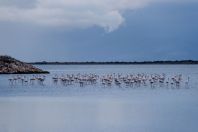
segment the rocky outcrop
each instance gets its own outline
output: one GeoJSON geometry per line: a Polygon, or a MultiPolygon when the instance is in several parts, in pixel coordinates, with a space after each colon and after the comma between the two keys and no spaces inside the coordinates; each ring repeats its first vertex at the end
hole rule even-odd
{"type": "Polygon", "coordinates": [[[46,73],[50,73],[46,71],[44,71],[31,65],[20,61],[13,58],[9,56],[0,56],[0,74],[33,74],[46,73]]]}

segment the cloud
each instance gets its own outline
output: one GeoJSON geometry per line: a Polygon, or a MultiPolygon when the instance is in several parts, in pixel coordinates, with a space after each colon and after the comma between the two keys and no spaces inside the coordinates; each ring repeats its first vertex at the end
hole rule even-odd
{"type": "Polygon", "coordinates": [[[46,26],[62,26],[68,28],[85,28],[93,26],[99,26],[110,32],[117,29],[125,20],[121,13],[127,10],[134,10],[146,6],[152,0],[0,0],[0,21],[22,22],[41,25],[46,26]]]}
{"type": "Polygon", "coordinates": [[[35,5],[36,4],[36,0],[0,0],[0,7],[5,6],[13,6],[21,8],[29,8],[35,5]]]}
{"type": "Polygon", "coordinates": [[[0,0],[0,21],[5,21],[22,22],[41,25],[48,26],[63,26],[67,28],[84,28],[94,26],[99,26],[110,32],[118,28],[124,21],[122,14],[124,11],[143,7],[148,4],[148,0],[90,0],[10,0],[6,1],[4,0],[0,0]]]}

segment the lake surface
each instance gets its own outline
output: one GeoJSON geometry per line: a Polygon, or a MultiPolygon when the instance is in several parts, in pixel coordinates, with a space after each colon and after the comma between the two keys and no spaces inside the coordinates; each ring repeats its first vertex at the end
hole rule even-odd
{"type": "MultiPolygon", "coordinates": [[[[13,76],[11,75],[0,75],[0,132],[80,132],[132,132],[198,132],[198,126],[197,124],[198,120],[198,65],[37,65],[37,67],[50,71],[50,75],[46,75],[46,80],[42,85],[38,83],[30,84],[31,83],[23,84],[20,83],[12,84],[7,80],[13,76]],[[104,86],[98,83],[81,87],[77,84],[69,85],[65,86],[60,83],[54,84],[52,77],[56,75],[67,74],[86,74],[93,73],[102,76],[108,74],[140,74],[142,73],[151,75],[164,73],[169,77],[176,75],[182,74],[183,82],[179,87],[166,86],[156,85],[154,88],[149,85],[135,86],[132,87],[123,85],[119,86],[114,85],[108,86],[104,86]],[[186,87],[185,80],[189,77],[190,79],[188,84],[186,87]]],[[[26,75],[27,77],[31,77],[33,75],[26,75]]]]}

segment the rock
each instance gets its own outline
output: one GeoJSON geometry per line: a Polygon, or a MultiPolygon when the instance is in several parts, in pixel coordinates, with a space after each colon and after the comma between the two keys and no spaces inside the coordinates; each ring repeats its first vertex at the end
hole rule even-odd
{"type": "Polygon", "coordinates": [[[44,71],[31,65],[20,61],[13,58],[9,56],[0,56],[0,74],[36,74],[45,73],[49,73],[48,71],[44,71]]]}

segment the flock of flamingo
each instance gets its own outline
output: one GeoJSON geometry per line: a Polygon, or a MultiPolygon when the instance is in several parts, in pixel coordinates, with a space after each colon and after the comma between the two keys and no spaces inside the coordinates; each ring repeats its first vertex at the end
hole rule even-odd
{"type": "MultiPolygon", "coordinates": [[[[81,87],[89,85],[94,85],[99,84],[103,86],[107,86],[109,87],[115,85],[120,87],[125,86],[135,87],[146,86],[156,87],[158,86],[162,87],[163,86],[180,87],[184,83],[186,87],[189,83],[190,79],[189,77],[185,78],[180,74],[181,75],[166,76],[166,74],[119,74],[121,73],[115,74],[117,73],[103,75],[91,74],[83,74],[77,73],[79,74],[67,74],[57,75],[57,74],[49,78],[52,80],[53,84],[57,85],[60,84],[65,86],[74,85],[78,85],[81,87]]],[[[33,84],[37,83],[41,85],[44,85],[44,83],[47,78],[45,75],[35,75],[29,76],[21,75],[17,75],[10,78],[9,77],[9,82],[11,85],[18,84],[26,85],[29,84],[33,85],[33,84]]]]}
{"type": "Polygon", "coordinates": [[[12,76],[12,77],[8,79],[10,84],[13,85],[21,83],[23,85],[28,84],[32,84],[32,85],[36,83],[34,82],[38,82],[38,84],[43,85],[44,85],[44,81],[46,80],[46,76],[44,75],[32,75],[31,77],[24,75],[15,75],[17,76],[12,76]]]}

